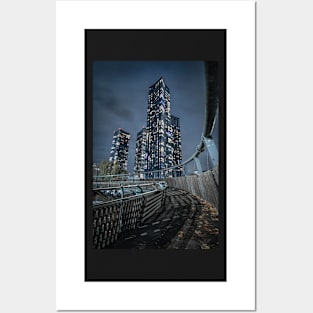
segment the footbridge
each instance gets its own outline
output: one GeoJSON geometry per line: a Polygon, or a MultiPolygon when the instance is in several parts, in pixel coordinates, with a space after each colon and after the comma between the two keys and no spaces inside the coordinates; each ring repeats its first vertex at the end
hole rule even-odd
{"type": "Polygon", "coordinates": [[[185,161],[178,165],[153,171],[128,174],[97,176],[93,176],[93,247],[98,249],[109,248],[132,248],[136,249],[153,248],[178,249],[210,249],[218,245],[219,187],[219,155],[212,135],[218,111],[218,70],[216,62],[206,62],[206,69],[207,92],[206,99],[203,131],[193,154],[185,161]],[[203,159],[207,167],[203,170],[203,159]]]}

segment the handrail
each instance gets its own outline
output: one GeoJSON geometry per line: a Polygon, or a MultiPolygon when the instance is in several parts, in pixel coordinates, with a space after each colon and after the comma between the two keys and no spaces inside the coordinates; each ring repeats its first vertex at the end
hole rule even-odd
{"type": "Polygon", "coordinates": [[[139,188],[143,186],[148,186],[155,185],[155,183],[145,183],[143,184],[122,186],[111,186],[105,187],[93,188],[93,191],[103,190],[120,189],[122,188],[120,187],[126,188],[139,187],[139,188]]]}
{"type": "Polygon", "coordinates": [[[132,185],[126,186],[106,187],[100,188],[96,188],[92,190],[93,192],[111,190],[117,189],[117,190],[121,191],[121,195],[120,197],[116,199],[112,199],[107,201],[103,200],[96,200],[102,203],[94,203],[93,206],[94,207],[100,206],[104,204],[109,204],[117,202],[120,202],[124,200],[128,200],[133,198],[150,194],[161,190],[157,188],[158,183],[148,183],[150,184],[132,185]],[[133,187],[139,188],[141,192],[137,194],[133,195],[129,195],[125,194],[124,189],[130,188],[128,189],[135,188],[133,187]],[[149,190],[145,191],[140,187],[144,187],[142,186],[151,186],[155,189],[153,190],[149,190]]]}
{"type": "Polygon", "coordinates": [[[160,190],[154,189],[156,190],[149,191],[139,194],[117,199],[115,199],[107,201],[102,201],[102,203],[98,203],[92,206],[94,207],[110,204],[117,202],[120,202],[124,200],[128,200],[133,198],[140,197],[153,193],[158,191],[160,190]]]}

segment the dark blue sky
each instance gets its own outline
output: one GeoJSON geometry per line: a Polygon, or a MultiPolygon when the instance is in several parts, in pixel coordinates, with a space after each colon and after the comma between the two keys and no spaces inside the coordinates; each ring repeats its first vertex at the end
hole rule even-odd
{"type": "Polygon", "coordinates": [[[199,144],[203,126],[203,120],[205,101],[205,78],[203,62],[197,61],[96,61],[93,65],[93,161],[98,163],[109,158],[113,132],[119,128],[131,133],[128,161],[128,171],[133,172],[136,138],[137,134],[146,123],[148,102],[148,88],[162,76],[171,93],[171,113],[180,118],[182,145],[182,156],[184,161],[195,151],[195,147],[199,144]]]}

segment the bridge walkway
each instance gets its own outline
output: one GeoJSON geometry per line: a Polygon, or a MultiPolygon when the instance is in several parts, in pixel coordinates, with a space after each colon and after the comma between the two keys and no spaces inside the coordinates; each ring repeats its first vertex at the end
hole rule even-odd
{"type": "Polygon", "coordinates": [[[130,249],[132,248],[136,249],[159,248],[166,248],[166,245],[169,241],[175,235],[186,220],[190,212],[193,201],[191,197],[187,192],[179,190],[167,190],[164,205],[150,218],[143,224],[138,226],[138,228],[133,230],[123,232],[115,243],[108,248],[130,249]]]}
{"type": "Polygon", "coordinates": [[[122,249],[186,249],[193,248],[197,249],[201,248],[199,242],[192,241],[194,232],[196,229],[195,221],[199,218],[204,207],[201,199],[196,197],[185,191],[172,188],[168,188],[166,191],[166,195],[164,204],[159,210],[159,211],[137,228],[135,229],[123,232],[116,241],[107,248],[122,249]]]}

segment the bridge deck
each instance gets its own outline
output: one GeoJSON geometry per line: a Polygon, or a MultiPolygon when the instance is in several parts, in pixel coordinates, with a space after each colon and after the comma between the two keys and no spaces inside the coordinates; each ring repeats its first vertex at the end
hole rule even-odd
{"type": "Polygon", "coordinates": [[[164,205],[152,217],[148,219],[136,229],[123,232],[116,241],[107,248],[124,249],[209,249],[218,245],[218,211],[207,202],[185,191],[171,188],[165,191],[166,193],[164,205]]]}

